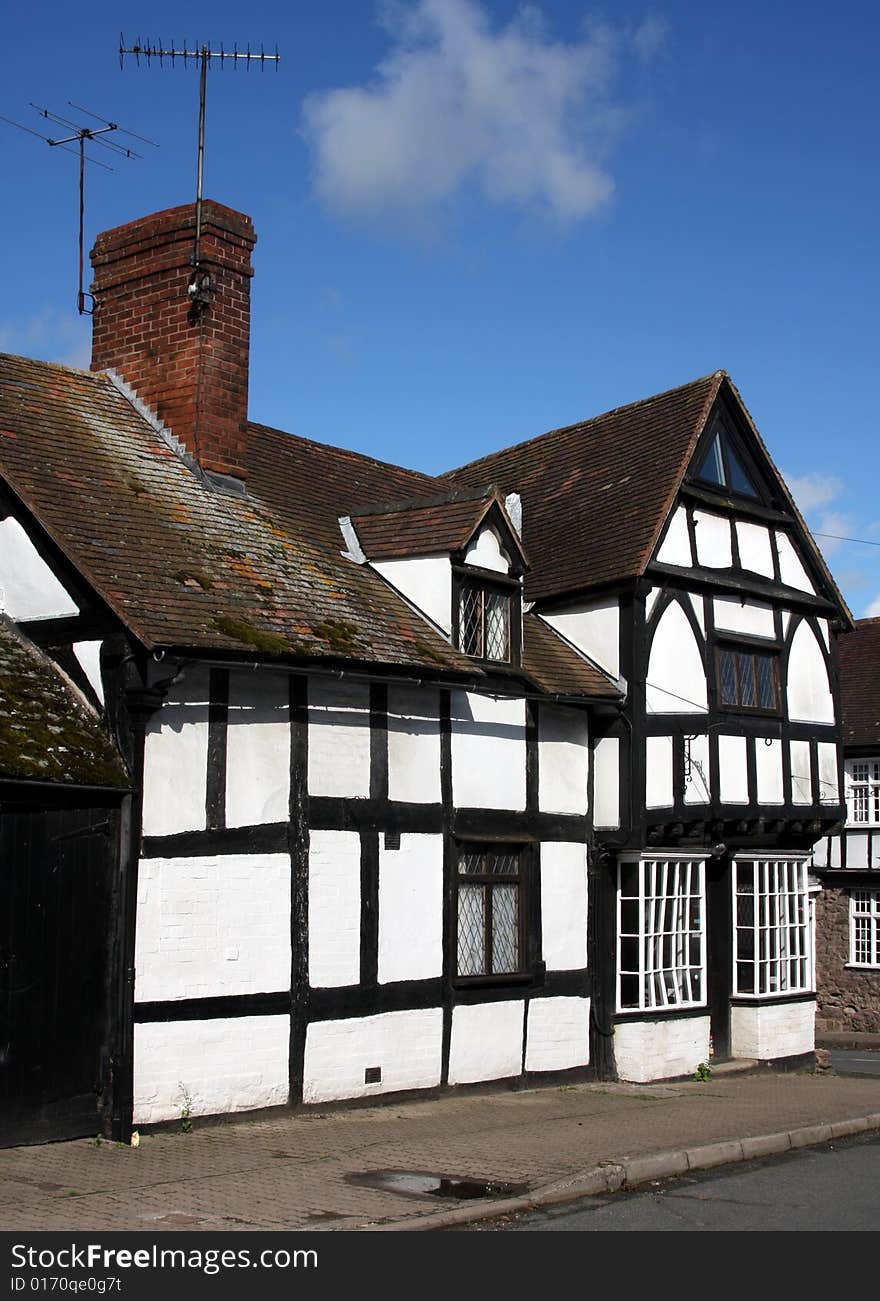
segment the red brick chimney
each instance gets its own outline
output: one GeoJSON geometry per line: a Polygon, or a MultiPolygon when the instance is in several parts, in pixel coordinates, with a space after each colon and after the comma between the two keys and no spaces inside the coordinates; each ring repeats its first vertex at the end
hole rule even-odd
{"type": "Polygon", "coordinates": [[[246,478],[251,256],[256,239],[250,217],[207,199],[202,204],[199,273],[194,281],[195,203],[163,211],[100,234],[91,253],[94,298],[92,370],[114,370],[156,414],[205,470],[246,478]]]}

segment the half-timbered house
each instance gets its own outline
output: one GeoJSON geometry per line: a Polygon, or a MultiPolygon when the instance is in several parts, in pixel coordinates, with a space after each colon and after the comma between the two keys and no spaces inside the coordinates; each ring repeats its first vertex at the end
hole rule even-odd
{"type": "Polygon", "coordinates": [[[813,940],[806,860],[812,843],[840,817],[835,633],[849,615],[730,379],[721,372],[433,478],[247,421],[250,256],[256,239],[249,219],[211,202],[201,211],[200,263],[193,273],[193,208],[172,209],[99,236],[93,253],[95,305],[92,374],[7,356],[0,367],[0,587],[26,574],[32,593],[26,613],[7,607],[22,633],[74,677],[127,765],[113,880],[112,950],[105,973],[110,1068],[95,1088],[114,1132],[176,1116],[356,1098],[489,1081],[599,1074],[640,1081],[689,1073],[712,1054],[801,1061],[813,1050],[813,940]]]}
{"type": "Polygon", "coordinates": [[[815,847],[813,860],[823,886],[817,902],[817,1016],[823,1030],[877,1034],[880,1030],[880,618],[857,620],[854,629],[840,638],[840,667],[846,821],[837,834],[823,837],[815,847]]]}

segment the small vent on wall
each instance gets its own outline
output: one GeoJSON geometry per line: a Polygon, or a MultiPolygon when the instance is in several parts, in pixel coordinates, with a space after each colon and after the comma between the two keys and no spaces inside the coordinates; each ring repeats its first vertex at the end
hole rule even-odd
{"type": "Polygon", "coordinates": [[[364,1079],[364,1084],[381,1083],[382,1072],[379,1066],[365,1068],[364,1079]]]}
{"type": "Polygon", "coordinates": [[[386,831],[384,834],[384,846],[387,851],[400,850],[401,842],[400,832],[394,832],[386,831]]]}

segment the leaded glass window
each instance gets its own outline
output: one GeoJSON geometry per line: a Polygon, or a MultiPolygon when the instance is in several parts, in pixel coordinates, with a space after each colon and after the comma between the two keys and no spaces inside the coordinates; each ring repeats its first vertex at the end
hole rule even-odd
{"type": "Polygon", "coordinates": [[[457,974],[462,977],[495,976],[519,973],[523,968],[523,858],[521,850],[491,845],[467,845],[459,849],[457,872],[457,974]]]}
{"type": "Polygon", "coordinates": [[[459,597],[458,648],[465,654],[497,662],[508,663],[511,659],[511,618],[512,594],[510,590],[468,580],[461,581],[459,597]]]}
{"type": "Polygon", "coordinates": [[[721,646],[717,652],[718,687],[721,706],[764,712],[778,712],[777,656],[765,654],[749,649],[721,646]]]}

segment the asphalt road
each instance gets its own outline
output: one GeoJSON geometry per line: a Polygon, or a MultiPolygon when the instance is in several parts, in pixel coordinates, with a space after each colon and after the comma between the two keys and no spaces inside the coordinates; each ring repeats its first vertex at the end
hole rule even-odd
{"type": "Polygon", "coordinates": [[[874,1051],[863,1049],[848,1050],[832,1049],[830,1053],[832,1066],[837,1072],[845,1074],[859,1074],[880,1075],[880,1051],[874,1051]]]}
{"type": "Polygon", "coordinates": [[[638,1191],[585,1198],[568,1206],[473,1226],[473,1231],[802,1231],[876,1231],[880,1226],[880,1136],[872,1135],[747,1163],[723,1167],[715,1171],[660,1182],[638,1191]]]}

